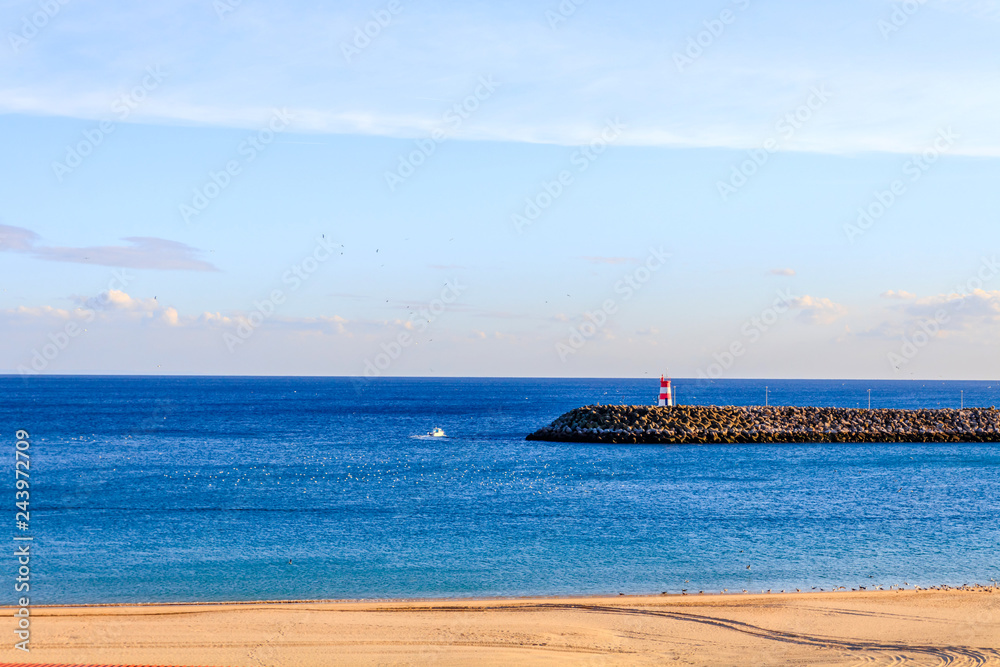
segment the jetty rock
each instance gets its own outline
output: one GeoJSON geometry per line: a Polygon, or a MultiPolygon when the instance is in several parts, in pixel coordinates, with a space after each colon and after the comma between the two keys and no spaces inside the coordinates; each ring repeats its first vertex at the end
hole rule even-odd
{"type": "Polygon", "coordinates": [[[1000,412],[994,408],[940,409],[860,409],[821,407],[707,406],[649,406],[598,405],[577,408],[560,416],[548,426],[528,435],[527,440],[624,444],[786,443],[962,442],[1000,442],[1000,412]]]}

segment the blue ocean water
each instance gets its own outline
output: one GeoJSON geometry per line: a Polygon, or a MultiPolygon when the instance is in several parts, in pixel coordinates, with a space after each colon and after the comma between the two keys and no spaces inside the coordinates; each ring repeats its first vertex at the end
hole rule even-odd
{"type": "MultiPolygon", "coordinates": [[[[660,446],[526,442],[524,436],[571,408],[594,403],[654,403],[659,380],[326,378],[20,377],[0,377],[0,424],[12,462],[16,428],[31,433],[32,603],[493,596],[783,589],[881,584],[957,585],[1000,578],[1000,446],[978,444],[879,444],[660,446]],[[446,431],[448,438],[420,438],[436,426],[446,431]]],[[[682,404],[762,404],[765,384],[773,405],[867,406],[869,388],[873,407],[955,407],[1000,405],[1000,382],[674,381],[682,404]]],[[[11,536],[15,531],[13,470],[8,478],[11,536]]]]}

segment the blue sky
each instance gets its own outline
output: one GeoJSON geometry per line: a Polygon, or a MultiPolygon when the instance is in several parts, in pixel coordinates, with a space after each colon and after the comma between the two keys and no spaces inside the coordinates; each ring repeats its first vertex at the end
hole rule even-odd
{"type": "Polygon", "coordinates": [[[351,3],[161,2],[151,6],[54,0],[0,3],[0,133],[7,158],[0,163],[0,372],[620,376],[798,377],[995,379],[1000,373],[1000,268],[997,264],[1000,165],[998,1],[796,3],[751,1],[673,4],[531,3],[351,3]]]}

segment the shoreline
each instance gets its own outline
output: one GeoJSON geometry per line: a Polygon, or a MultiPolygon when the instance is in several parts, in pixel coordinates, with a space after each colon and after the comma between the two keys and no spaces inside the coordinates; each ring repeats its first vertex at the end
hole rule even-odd
{"type": "Polygon", "coordinates": [[[766,664],[811,665],[855,664],[865,660],[906,661],[910,664],[1000,664],[1000,588],[940,590],[810,591],[762,594],[756,593],[525,597],[521,598],[324,601],[281,601],[107,605],[40,605],[32,608],[32,648],[29,656],[6,645],[0,646],[0,662],[67,663],[249,666],[253,665],[408,664],[576,664],[596,660],[601,664],[766,664]]]}
{"type": "MultiPolygon", "coordinates": [[[[584,600],[591,599],[651,599],[733,597],[761,596],[837,594],[868,594],[905,592],[914,593],[941,592],[991,592],[1000,594],[1000,581],[987,584],[975,582],[958,586],[944,584],[930,587],[916,586],[900,587],[893,585],[886,587],[879,585],[860,589],[839,587],[830,589],[772,590],[733,590],[717,591],[642,593],[606,593],[528,594],[524,595],[413,597],[292,599],[223,600],[199,601],[107,602],[31,604],[31,609],[147,607],[267,605],[322,604],[326,605],[347,604],[395,604],[448,602],[459,603],[584,600]]],[[[0,610],[18,610],[18,605],[0,604],[0,610]]]]}

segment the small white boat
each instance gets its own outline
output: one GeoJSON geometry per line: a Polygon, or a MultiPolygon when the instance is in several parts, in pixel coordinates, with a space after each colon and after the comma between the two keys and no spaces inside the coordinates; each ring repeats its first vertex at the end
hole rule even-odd
{"type": "Polygon", "coordinates": [[[446,437],[445,432],[441,428],[435,427],[431,432],[426,435],[434,437],[446,437]]]}

